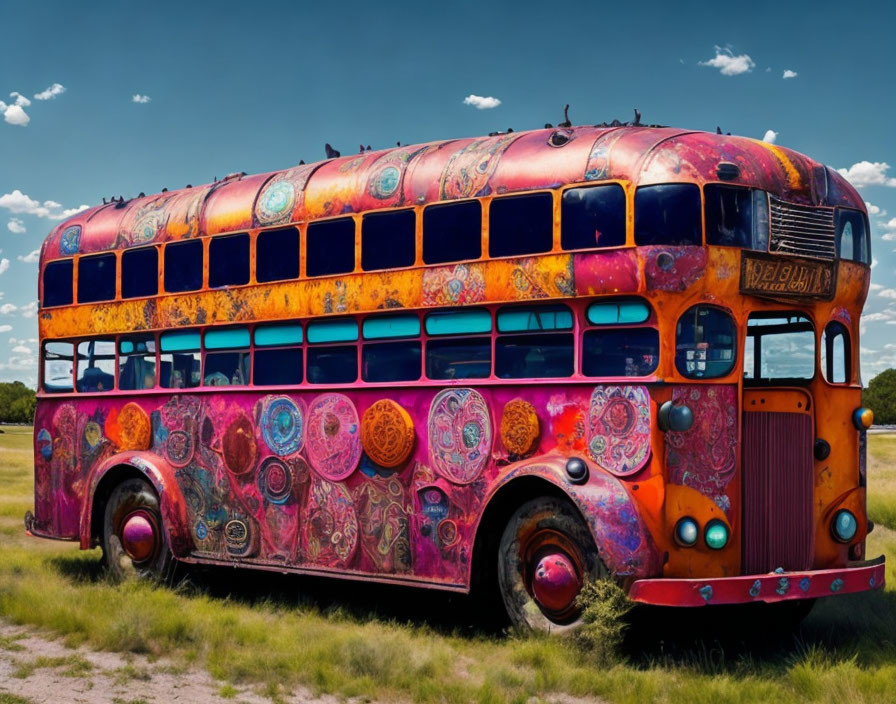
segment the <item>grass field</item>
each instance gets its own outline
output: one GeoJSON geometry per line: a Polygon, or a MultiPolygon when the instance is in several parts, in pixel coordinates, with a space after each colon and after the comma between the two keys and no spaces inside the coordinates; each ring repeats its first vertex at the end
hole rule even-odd
{"type": "MultiPolygon", "coordinates": [[[[764,610],[637,610],[618,660],[607,665],[569,641],[537,637],[519,638],[477,627],[474,605],[465,598],[415,590],[219,569],[194,574],[176,590],[139,584],[113,586],[102,573],[99,551],[80,552],[76,545],[26,538],[21,517],[32,505],[31,429],[7,429],[0,437],[0,619],[39,627],[73,645],[159,656],[207,668],[227,692],[230,684],[253,683],[275,701],[293,685],[303,684],[315,691],[375,699],[432,702],[525,702],[562,695],[625,702],[884,701],[896,695],[896,435],[869,437],[869,507],[877,527],[868,542],[868,556],[888,555],[887,591],[821,600],[796,635],[775,630],[778,615],[764,610]]],[[[139,695],[139,679],[134,681],[134,696],[139,695]]]]}

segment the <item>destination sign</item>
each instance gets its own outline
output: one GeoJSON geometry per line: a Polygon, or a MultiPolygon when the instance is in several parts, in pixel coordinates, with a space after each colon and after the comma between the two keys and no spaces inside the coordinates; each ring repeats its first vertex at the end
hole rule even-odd
{"type": "Polygon", "coordinates": [[[835,291],[836,265],[835,261],[822,261],[782,256],[773,256],[743,251],[741,263],[740,292],[747,294],[771,297],[806,297],[832,299],[835,291]]]}

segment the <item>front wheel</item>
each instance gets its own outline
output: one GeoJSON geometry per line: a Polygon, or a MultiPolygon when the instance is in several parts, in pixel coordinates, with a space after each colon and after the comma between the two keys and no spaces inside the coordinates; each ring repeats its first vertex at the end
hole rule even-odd
{"type": "Polygon", "coordinates": [[[576,508],[568,500],[552,497],[541,497],[525,503],[515,511],[503,532],[498,551],[498,582],[507,614],[514,626],[523,631],[560,632],[576,629],[582,623],[581,610],[575,601],[586,581],[608,578],[609,573],[599,556],[591,534],[576,508]]]}
{"type": "Polygon", "coordinates": [[[105,506],[102,542],[105,562],[112,576],[119,581],[133,578],[163,580],[169,577],[173,561],[162,519],[158,498],[152,487],[142,479],[132,478],[124,481],[114,488],[105,506]]]}

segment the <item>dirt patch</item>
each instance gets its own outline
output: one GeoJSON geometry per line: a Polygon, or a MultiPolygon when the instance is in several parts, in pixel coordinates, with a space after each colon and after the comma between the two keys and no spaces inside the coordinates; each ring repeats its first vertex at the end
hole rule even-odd
{"type": "Polygon", "coordinates": [[[291,692],[280,692],[273,696],[245,686],[236,686],[214,680],[208,673],[196,668],[184,668],[177,663],[161,659],[152,661],[145,656],[94,651],[84,647],[71,648],[34,630],[0,622],[0,693],[13,694],[35,704],[66,702],[74,704],[148,704],[166,702],[240,704],[269,704],[272,700],[285,703],[334,704],[342,700],[331,696],[316,696],[309,690],[297,689],[291,692]]]}

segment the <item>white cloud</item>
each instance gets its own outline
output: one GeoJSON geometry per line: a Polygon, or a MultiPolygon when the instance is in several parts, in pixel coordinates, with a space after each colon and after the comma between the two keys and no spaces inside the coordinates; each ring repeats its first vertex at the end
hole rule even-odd
{"type": "Polygon", "coordinates": [[[15,105],[23,108],[31,106],[31,101],[23,95],[14,91],[10,93],[10,97],[15,98],[15,105]]]}
{"type": "Polygon", "coordinates": [[[12,326],[10,325],[0,325],[0,333],[3,333],[8,332],[12,330],[12,326]]]}
{"type": "Polygon", "coordinates": [[[798,76],[798,73],[789,69],[785,69],[783,73],[782,78],[785,79],[790,79],[794,78],[798,76]]]}
{"type": "Polygon", "coordinates": [[[144,104],[150,102],[151,98],[147,95],[136,94],[132,96],[132,102],[140,104],[144,104]]]}
{"type": "Polygon", "coordinates": [[[779,133],[770,129],[768,129],[763,137],[762,141],[773,144],[776,142],[779,133]]]}
{"type": "Polygon", "coordinates": [[[878,291],[884,288],[884,286],[880,284],[874,283],[873,282],[869,284],[869,286],[870,290],[874,291],[878,291]]]}
{"type": "Polygon", "coordinates": [[[892,288],[887,288],[879,291],[878,296],[883,298],[896,299],[896,289],[892,288]]]}
{"type": "Polygon", "coordinates": [[[52,200],[47,200],[42,203],[16,189],[11,192],[0,196],[0,208],[4,208],[15,214],[26,214],[56,220],[60,220],[71,216],[90,207],[83,204],[77,208],[61,210],[62,205],[52,200]]]}
{"type": "Polygon", "coordinates": [[[32,302],[20,308],[20,312],[23,318],[33,318],[36,316],[37,308],[37,301],[32,301],[32,302]]]}
{"type": "Polygon", "coordinates": [[[501,101],[497,98],[489,96],[487,97],[471,94],[465,98],[463,102],[466,105],[470,105],[481,110],[494,108],[500,105],[501,101]]]}
{"type": "Polygon", "coordinates": [[[27,126],[30,121],[30,117],[25,112],[23,108],[31,106],[31,102],[28,98],[15,91],[10,93],[10,97],[14,98],[14,102],[10,104],[0,100],[0,110],[3,114],[5,121],[10,124],[20,126],[27,126]]]}
{"type": "Polygon", "coordinates": [[[17,218],[11,218],[9,221],[7,226],[9,231],[15,234],[22,234],[26,232],[26,228],[22,220],[17,218]]]}
{"type": "Polygon", "coordinates": [[[66,89],[62,84],[54,83],[42,92],[38,93],[33,96],[36,100],[43,101],[53,99],[58,95],[62,94],[66,89]]]}
{"type": "Polygon", "coordinates": [[[10,264],[10,260],[6,258],[2,258],[0,261],[0,275],[6,272],[9,268],[10,264]]]}
{"type": "Polygon", "coordinates": [[[872,261],[870,265],[870,269],[874,269],[878,264],[878,260],[876,258],[872,257],[872,261]]]}
{"type": "Polygon", "coordinates": [[[846,169],[838,169],[837,171],[855,186],[860,187],[871,185],[879,185],[892,187],[896,187],[896,178],[887,176],[890,165],[884,162],[871,162],[864,160],[854,164],[850,167],[846,169]]]}
{"type": "Polygon", "coordinates": [[[735,56],[731,50],[717,46],[715,48],[716,54],[713,58],[704,62],[699,62],[700,65],[707,66],[720,69],[721,75],[732,76],[750,72],[756,65],[749,55],[745,54],[735,56]]]}
{"type": "Polygon", "coordinates": [[[35,263],[39,261],[40,254],[40,250],[39,248],[30,252],[26,255],[21,255],[17,256],[17,260],[26,263],[35,263]]]}
{"type": "Polygon", "coordinates": [[[886,241],[896,241],[896,216],[885,223],[881,223],[881,227],[884,229],[884,233],[881,238],[886,241]]]}
{"type": "Polygon", "coordinates": [[[32,351],[30,348],[22,346],[14,346],[11,351],[13,354],[24,355],[31,355],[32,351]]]}
{"type": "Polygon", "coordinates": [[[865,200],[865,203],[869,216],[873,217],[880,216],[884,216],[888,213],[878,206],[871,203],[865,200]]]}
{"type": "Polygon", "coordinates": [[[9,315],[13,314],[18,311],[18,306],[10,303],[5,303],[7,304],[0,305],[0,315],[9,315]]]}

